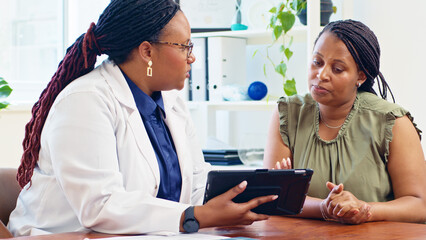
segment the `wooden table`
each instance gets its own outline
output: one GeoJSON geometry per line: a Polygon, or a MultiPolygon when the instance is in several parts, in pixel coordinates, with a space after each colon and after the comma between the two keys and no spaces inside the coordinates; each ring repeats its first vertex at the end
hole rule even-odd
{"type": "MultiPolygon", "coordinates": [[[[200,230],[201,233],[234,237],[245,237],[257,239],[284,239],[288,240],[293,239],[364,239],[384,239],[388,240],[395,239],[402,239],[406,240],[411,239],[426,239],[426,224],[401,223],[395,222],[376,222],[366,223],[359,225],[344,225],[339,223],[316,220],[284,217],[271,217],[268,221],[256,222],[249,226],[222,227],[216,228],[209,228],[200,230]]],[[[66,233],[38,236],[13,238],[15,239],[24,240],[82,240],[85,238],[97,238],[117,236],[91,232],[89,233],[66,233]]]]}

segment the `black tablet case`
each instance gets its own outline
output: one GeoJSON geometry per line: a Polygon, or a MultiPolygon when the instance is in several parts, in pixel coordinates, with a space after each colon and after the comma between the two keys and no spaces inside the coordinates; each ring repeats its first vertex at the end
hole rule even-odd
{"type": "Polygon", "coordinates": [[[204,203],[246,180],[248,184],[244,192],[235,197],[233,201],[237,203],[246,202],[258,196],[275,195],[280,196],[274,201],[265,203],[253,209],[252,212],[273,215],[292,215],[301,213],[313,172],[311,169],[298,169],[278,170],[258,169],[256,170],[217,170],[209,172],[206,187],[204,199],[204,203]]]}

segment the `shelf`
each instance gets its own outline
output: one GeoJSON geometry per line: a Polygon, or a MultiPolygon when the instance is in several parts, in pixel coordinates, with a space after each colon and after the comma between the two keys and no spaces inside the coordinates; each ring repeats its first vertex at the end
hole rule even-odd
{"type": "MultiPolygon", "coordinates": [[[[264,44],[272,44],[272,30],[242,30],[240,31],[225,31],[215,32],[193,33],[192,36],[193,38],[208,37],[226,37],[243,38],[247,38],[247,45],[264,44]]],[[[306,41],[307,31],[307,26],[295,26],[287,33],[294,37],[294,41],[306,41]]]]}
{"type": "Polygon", "coordinates": [[[196,110],[200,108],[205,107],[209,108],[209,110],[215,110],[238,111],[268,111],[273,109],[277,105],[275,100],[271,100],[269,101],[234,101],[212,102],[207,101],[203,102],[199,102],[187,101],[187,105],[190,110],[196,110]]]}

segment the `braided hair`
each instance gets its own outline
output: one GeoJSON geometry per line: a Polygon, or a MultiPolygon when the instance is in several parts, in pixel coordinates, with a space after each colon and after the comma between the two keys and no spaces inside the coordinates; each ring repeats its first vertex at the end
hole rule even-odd
{"type": "Polygon", "coordinates": [[[172,0],[112,0],[100,16],[97,25],[92,23],[86,33],[81,35],[67,50],[65,57],[60,63],[57,70],[37,101],[32,108],[32,117],[25,129],[25,137],[23,141],[23,146],[24,150],[20,165],[18,169],[17,179],[21,187],[23,187],[30,182],[35,167],[39,157],[41,132],[50,109],[54,101],[60,92],[73,80],[92,71],[96,62],[96,55],[107,54],[112,61],[116,64],[120,64],[126,61],[132,50],[138,46],[144,41],[156,41],[167,23],[171,20],[179,9],[179,5],[172,0]]]}
{"type": "Polygon", "coordinates": [[[331,22],[325,26],[323,30],[320,33],[315,42],[315,44],[323,33],[328,32],[335,34],[345,44],[355,61],[360,70],[364,72],[367,77],[366,81],[357,89],[360,91],[370,92],[377,95],[373,87],[375,79],[378,78],[377,85],[382,99],[387,99],[387,92],[389,89],[394,103],[395,99],[391,90],[380,70],[380,47],[376,36],[366,25],[358,21],[352,20],[338,20],[340,21],[331,22]]]}

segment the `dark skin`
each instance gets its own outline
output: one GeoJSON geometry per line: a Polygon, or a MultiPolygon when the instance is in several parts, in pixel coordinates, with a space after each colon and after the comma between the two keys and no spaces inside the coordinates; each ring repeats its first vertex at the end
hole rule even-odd
{"type": "MultiPolygon", "coordinates": [[[[331,192],[325,200],[325,214],[329,217],[344,223],[357,224],[369,221],[383,221],[426,222],[426,167],[424,155],[417,132],[407,115],[396,119],[392,131],[393,138],[389,145],[389,152],[387,170],[391,179],[395,200],[384,202],[364,202],[348,191],[344,190],[343,184],[336,185],[329,182],[325,184],[331,192]]],[[[359,69],[346,46],[341,40],[331,33],[326,32],[318,39],[313,52],[313,58],[309,67],[308,82],[312,97],[319,105],[321,116],[318,135],[325,140],[331,140],[337,136],[339,129],[330,128],[325,125],[323,121],[332,126],[340,126],[345,120],[356,98],[357,88],[358,83],[363,83],[366,79],[365,74],[359,69]]],[[[268,142],[265,150],[264,167],[280,169],[292,168],[292,157],[290,149],[284,144],[279,131],[279,119],[278,108],[274,113],[270,124],[268,142]]],[[[315,198],[308,196],[303,207],[303,213],[297,216],[311,218],[322,218],[320,207],[323,199],[315,198]]]]}
{"type": "MultiPolygon", "coordinates": [[[[266,220],[270,216],[262,214],[256,214],[250,210],[264,203],[275,200],[278,196],[274,195],[270,196],[257,197],[245,203],[235,203],[231,200],[245,190],[247,185],[246,181],[243,182],[227,191],[227,192],[212,199],[202,206],[196,206],[194,212],[195,217],[199,222],[200,228],[224,226],[235,225],[249,225],[256,221],[266,220]]],[[[184,217],[183,213],[181,217],[180,231],[184,232],[182,225],[184,217]]]]}
{"type": "MultiPolygon", "coordinates": [[[[184,81],[189,75],[190,66],[195,60],[195,56],[192,54],[187,58],[187,49],[177,46],[151,43],[144,41],[130,53],[129,59],[125,63],[118,65],[140,89],[150,96],[156,91],[172,90],[173,89],[181,90],[184,86],[184,81]],[[153,73],[151,77],[147,76],[146,71],[149,61],[152,61],[152,65],[153,73]]],[[[256,221],[267,220],[269,216],[252,212],[252,209],[264,203],[275,200],[278,197],[274,195],[255,198],[245,203],[235,203],[231,200],[246,189],[247,182],[245,181],[222,194],[212,199],[202,206],[195,206],[194,214],[200,225],[200,228],[233,225],[248,225],[256,221]]],[[[190,26],[184,14],[180,10],[174,17],[165,27],[160,35],[160,41],[164,41],[182,44],[187,44],[191,37],[190,26]]],[[[184,232],[183,226],[184,212],[183,212],[180,219],[180,231],[184,232]]]]}

